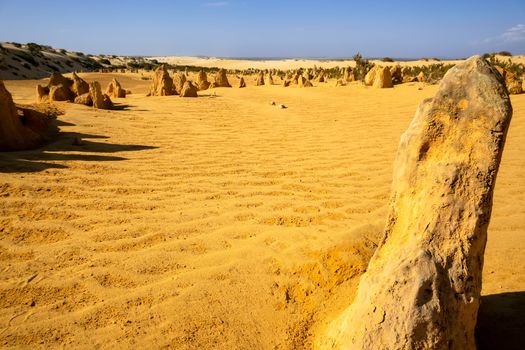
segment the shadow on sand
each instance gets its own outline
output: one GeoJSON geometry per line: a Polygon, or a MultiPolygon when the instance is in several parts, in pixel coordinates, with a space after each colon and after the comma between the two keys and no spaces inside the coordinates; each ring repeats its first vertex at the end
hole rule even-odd
{"type": "Polygon", "coordinates": [[[476,331],[476,339],[479,350],[487,350],[491,349],[506,350],[522,349],[525,343],[525,292],[513,292],[511,293],[506,293],[483,296],[481,300],[476,331]]]}
{"type": "MultiPolygon", "coordinates": [[[[94,161],[98,162],[109,161],[119,161],[126,160],[127,158],[111,155],[88,154],[91,153],[113,153],[145,150],[158,148],[153,146],[139,145],[125,145],[102,142],[91,141],[85,139],[108,139],[107,136],[87,134],[72,132],[60,132],[56,140],[50,143],[33,150],[10,152],[0,152],[0,173],[33,172],[37,172],[49,169],[63,169],[68,167],[62,164],[49,163],[49,161],[94,161]],[[80,143],[74,141],[81,140],[80,143]]],[[[58,126],[70,126],[75,125],[67,122],[57,121],[58,126]]]]}

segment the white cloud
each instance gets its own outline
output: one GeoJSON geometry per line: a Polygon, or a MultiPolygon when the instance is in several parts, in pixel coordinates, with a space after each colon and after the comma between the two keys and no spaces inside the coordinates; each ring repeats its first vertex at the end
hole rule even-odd
{"type": "Polygon", "coordinates": [[[525,24],[518,24],[508,29],[503,33],[497,36],[487,38],[481,41],[483,43],[492,43],[497,42],[508,43],[512,43],[525,41],[525,24]]]}
{"type": "Polygon", "coordinates": [[[514,26],[505,31],[501,36],[502,39],[506,42],[514,42],[525,41],[525,25],[523,24],[518,24],[514,26]]]}
{"type": "Polygon", "coordinates": [[[207,2],[202,4],[203,7],[224,7],[229,5],[229,2],[227,1],[217,1],[213,2],[207,2]]]}

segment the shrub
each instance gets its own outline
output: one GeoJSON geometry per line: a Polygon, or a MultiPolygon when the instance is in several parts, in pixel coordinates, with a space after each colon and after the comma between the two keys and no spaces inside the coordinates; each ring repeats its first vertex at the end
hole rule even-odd
{"type": "Polygon", "coordinates": [[[11,44],[18,48],[21,48],[23,46],[19,43],[13,42],[11,44]]]}
{"type": "Polygon", "coordinates": [[[363,81],[365,77],[368,72],[373,66],[368,60],[364,59],[360,53],[355,54],[353,57],[354,62],[355,60],[356,66],[353,71],[355,79],[363,81]]]}
{"type": "Polygon", "coordinates": [[[35,55],[39,55],[41,54],[42,46],[39,45],[35,43],[27,43],[27,47],[31,53],[35,55]]]}
{"type": "Polygon", "coordinates": [[[391,58],[389,57],[385,57],[380,61],[385,62],[393,62],[395,61],[391,58]]]}
{"type": "Polygon", "coordinates": [[[498,54],[496,55],[505,56],[513,56],[511,52],[507,51],[501,51],[496,53],[498,54]]]}
{"type": "Polygon", "coordinates": [[[507,61],[501,60],[500,60],[493,54],[488,57],[487,61],[491,64],[495,66],[499,66],[507,71],[512,73],[513,74],[519,79],[520,79],[524,76],[525,72],[525,65],[521,63],[515,63],[510,60],[510,57],[507,61]]]}
{"type": "Polygon", "coordinates": [[[15,55],[29,63],[35,67],[39,66],[39,64],[33,56],[33,55],[23,51],[15,53],[15,55]]]}
{"type": "Polygon", "coordinates": [[[98,61],[102,64],[111,65],[111,62],[107,59],[102,59],[98,61]]]}

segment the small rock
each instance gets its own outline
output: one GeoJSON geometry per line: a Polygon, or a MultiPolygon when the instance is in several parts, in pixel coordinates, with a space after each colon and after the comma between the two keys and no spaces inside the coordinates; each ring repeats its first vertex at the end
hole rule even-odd
{"type": "Polygon", "coordinates": [[[279,107],[280,109],[284,109],[288,108],[286,105],[282,104],[280,104],[279,107]]]}

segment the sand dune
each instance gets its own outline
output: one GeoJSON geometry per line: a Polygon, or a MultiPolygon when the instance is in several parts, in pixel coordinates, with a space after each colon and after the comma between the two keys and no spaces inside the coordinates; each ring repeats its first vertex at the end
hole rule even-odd
{"type": "MultiPolygon", "coordinates": [[[[0,284],[0,344],[6,347],[72,347],[87,348],[170,347],[178,349],[309,349],[316,330],[347,304],[383,229],[390,188],[392,165],[400,134],[405,130],[421,100],[434,95],[437,86],[398,85],[393,89],[373,89],[357,84],[336,88],[333,81],[311,89],[252,86],[242,89],[217,89],[201,92],[198,100],[175,97],[144,97],[151,83],[134,74],[81,74],[88,81],[99,80],[104,88],[114,75],[133,95],[117,100],[122,110],[102,111],[75,104],[60,104],[68,111],[61,119],[62,138],[37,150],[0,154],[0,258],[2,269],[0,284]],[[283,111],[269,104],[271,100],[288,105],[283,111]],[[74,138],[81,138],[81,145],[73,145],[74,138]]],[[[483,293],[487,296],[480,315],[480,348],[491,348],[495,341],[512,344],[523,327],[523,302],[525,259],[525,187],[522,180],[525,176],[525,95],[512,96],[514,114],[497,182],[485,264],[483,293]]],[[[5,81],[16,102],[33,102],[36,81],[5,81]]]]}
{"type": "MultiPolygon", "coordinates": [[[[348,59],[335,60],[331,59],[322,60],[318,59],[279,59],[265,60],[237,59],[196,57],[186,56],[160,56],[150,58],[158,61],[175,65],[186,65],[204,67],[217,67],[219,68],[245,70],[250,68],[257,69],[277,69],[286,70],[291,69],[321,67],[327,68],[355,66],[355,61],[348,59]]],[[[386,62],[372,59],[371,62],[384,66],[398,65],[405,66],[420,66],[443,63],[444,64],[456,64],[461,61],[460,59],[448,60],[425,59],[402,61],[386,62]]],[[[525,56],[513,56],[509,59],[516,63],[525,63],[525,56]]],[[[499,60],[508,61],[509,56],[496,56],[499,60]]]]}

